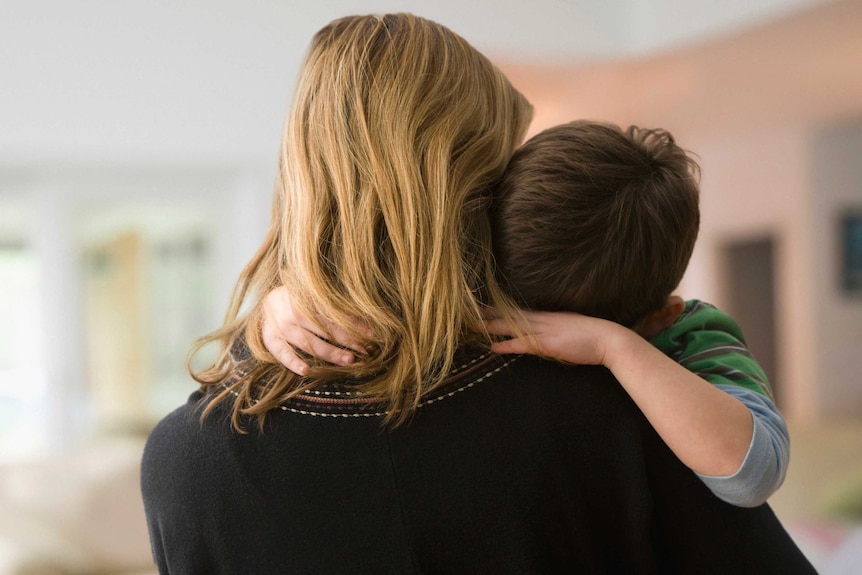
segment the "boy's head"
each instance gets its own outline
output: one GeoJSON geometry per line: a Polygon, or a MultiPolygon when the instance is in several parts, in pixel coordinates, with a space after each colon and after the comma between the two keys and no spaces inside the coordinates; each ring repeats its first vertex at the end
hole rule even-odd
{"type": "Polygon", "coordinates": [[[508,166],[492,211],[495,256],[505,285],[520,304],[533,309],[571,311],[608,319],[633,327],[650,313],[661,309],[682,278],[691,256],[699,227],[698,188],[699,166],[664,130],[644,130],[633,126],[624,131],[612,124],[578,121],[548,129],[532,138],[517,151],[508,166]]]}

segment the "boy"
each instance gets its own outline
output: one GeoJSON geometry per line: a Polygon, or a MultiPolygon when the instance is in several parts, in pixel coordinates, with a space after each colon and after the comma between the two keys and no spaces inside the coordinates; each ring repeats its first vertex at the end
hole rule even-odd
{"type": "MultiPolygon", "coordinates": [[[[744,345],[742,335],[734,321],[708,304],[671,295],[683,276],[693,249],[699,225],[697,166],[665,131],[631,128],[625,132],[610,124],[580,121],[545,130],[519,149],[508,166],[493,209],[495,253],[504,284],[521,305],[532,310],[522,313],[527,323],[516,328],[502,319],[489,318],[486,329],[493,334],[511,337],[492,346],[497,353],[535,353],[571,363],[604,365],[609,368],[675,454],[721,499],[740,506],[759,506],[781,485],[787,468],[789,441],[785,423],[773,403],[765,375],[744,345]]],[[[289,368],[301,374],[309,368],[287,343],[332,363],[351,363],[353,355],[314,336],[315,326],[295,313],[283,288],[267,295],[267,317],[262,327],[268,350],[289,368]]],[[[361,349],[361,342],[346,341],[344,331],[328,324],[331,335],[346,348],[361,349]]]]}
{"type": "MultiPolygon", "coordinates": [[[[707,303],[683,300],[671,294],[681,280],[693,250],[699,224],[697,165],[666,131],[631,128],[624,132],[612,124],[579,121],[545,130],[515,152],[500,187],[492,217],[496,257],[504,284],[523,307],[544,312],[525,312],[526,323],[518,333],[531,335],[502,341],[492,347],[498,353],[536,353],[572,363],[604,365],[610,369],[676,455],[720,498],[743,507],[762,504],[782,483],[787,467],[789,441],[786,426],[775,406],[764,373],[745,346],[742,334],[733,320],[707,303]]],[[[506,321],[491,318],[488,329],[497,335],[518,336],[506,321]]]]}

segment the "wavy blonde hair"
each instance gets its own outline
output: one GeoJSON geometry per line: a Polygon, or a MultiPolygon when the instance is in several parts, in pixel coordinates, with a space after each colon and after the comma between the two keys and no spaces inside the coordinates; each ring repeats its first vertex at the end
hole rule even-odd
{"type": "Polygon", "coordinates": [[[315,35],[307,54],[285,130],[270,225],[263,244],[239,277],[223,327],[195,342],[190,358],[208,343],[217,343],[221,352],[213,366],[191,373],[204,389],[213,392],[203,416],[221,401],[233,399],[232,425],[241,430],[243,416],[256,416],[261,427],[268,412],[287,399],[330,377],[356,379],[359,392],[387,404],[387,423],[401,424],[451,370],[456,349],[467,343],[488,343],[490,337],[478,330],[483,305],[493,305],[512,315],[515,307],[495,280],[488,215],[491,193],[528,126],[533,108],[496,67],[463,39],[440,24],[408,14],[348,17],[332,22],[315,35]],[[266,350],[261,337],[262,297],[270,290],[283,284],[308,318],[321,317],[355,331],[358,317],[373,331],[375,350],[348,368],[318,365],[304,379],[282,368],[266,350]],[[229,351],[244,340],[251,354],[239,362],[229,351]]]}

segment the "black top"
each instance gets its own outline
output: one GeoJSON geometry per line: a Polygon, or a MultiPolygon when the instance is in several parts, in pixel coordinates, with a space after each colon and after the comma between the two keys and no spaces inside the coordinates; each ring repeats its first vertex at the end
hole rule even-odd
{"type": "Polygon", "coordinates": [[[467,361],[442,389],[421,407],[409,424],[395,429],[383,428],[379,408],[358,399],[345,386],[325,385],[274,410],[262,435],[251,421],[246,435],[231,431],[225,407],[199,423],[198,392],[157,426],[147,442],[142,465],[142,488],[155,561],[162,573],[238,574],[335,573],[401,574],[690,573],[815,573],[767,505],[751,509],[733,507],[715,498],[696,476],[677,460],[605,368],[565,366],[530,356],[502,358],[486,354],[467,361]]]}

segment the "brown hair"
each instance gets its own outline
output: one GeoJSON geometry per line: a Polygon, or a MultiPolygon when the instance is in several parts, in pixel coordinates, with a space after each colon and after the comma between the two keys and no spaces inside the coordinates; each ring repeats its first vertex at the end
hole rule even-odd
{"type": "Polygon", "coordinates": [[[649,313],[660,308],[682,279],[694,247],[699,225],[698,191],[699,166],[666,131],[631,127],[624,131],[612,124],[587,121],[578,121],[545,130],[525,143],[512,158],[498,192],[493,213],[495,256],[506,287],[521,305],[534,309],[574,311],[619,322],[630,327],[649,313]]]}
{"type": "Polygon", "coordinates": [[[294,101],[286,123],[270,226],[262,246],[239,277],[223,327],[198,341],[192,353],[215,341],[220,351],[216,364],[193,373],[196,380],[214,395],[204,414],[221,401],[233,400],[233,425],[240,430],[242,416],[255,416],[261,426],[268,411],[324,379],[336,377],[362,381],[357,391],[387,404],[387,422],[402,422],[420,403],[422,398],[449,374],[457,348],[471,341],[489,343],[489,335],[476,333],[484,303],[514,312],[514,306],[495,281],[488,214],[492,192],[514,150],[523,139],[533,108],[496,67],[460,37],[437,23],[408,14],[346,17],[330,23],[315,35],[303,65],[294,101]],[[322,317],[351,330],[359,317],[374,332],[376,351],[348,367],[316,366],[305,379],[282,368],[266,350],[260,332],[263,294],[282,284],[308,318],[322,317]],[[247,345],[251,357],[237,363],[229,352],[236,345],[247,345]]]}

